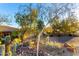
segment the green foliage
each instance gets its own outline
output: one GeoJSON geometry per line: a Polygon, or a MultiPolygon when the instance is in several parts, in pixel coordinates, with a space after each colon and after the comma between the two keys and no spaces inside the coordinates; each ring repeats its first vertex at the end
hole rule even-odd
{"type": "Polygon", "coordinates": [[[14,37],[15,37],[21,33],[18,31],[13,31],[11,35],[14,37]]]}
{"type": "Polygon", "coordinates": [[[72,35],[78,31],[79,29],[79,23],[77,19],[75,17],[71,16],[72,17],[69,17],[63,20],[59,19],[53,19],[52,23],[52,27],[54,30],[54,34],[62,34],[67,35],[71,34],[72,35]]]}
{"type": "Polygon", "coordinates": [[[5,23],[8,24],[12,23],[10,22],[12,21],[8,18],[10,17],[3,16],[0,15],[0,23],[1,25],[5,23]]]}
{"type": "Polygon", "coordinates": [[[38,20],[37,23],[37,28],[40,30],[42,30],[44,26],[44,24],[42,20],[38,20]]]}
{"type": "Polygon", "coordinates": [[[54,18],[53,18],[51,22],[51,25],[53,29],[53,33],[55,34],[60,32],[61,25],[61,21],[58,16],[54,18]]]}
{"type": "Polygon", "coordinates": [[[34,20],[37,20],[37,17],[38,13],[36,9],[34,9],[31,11],[32,12],[27,15],[28,14],[22,14],[18,13],[15,15],[16,21],[22,28],[25,28],[29,26],[33,23],[34,20]]]}
{"type": "Polygon", "coordinates": [[[15,15],[16,20],[16,24],[17,23],[20,25],[22,34],[23,36],[24,32],[28,31],[29,33],[32,29],[33,30],[33,34],[35,34],[39,32],[40,32],[40,29],[41,31],[44,25],[43,21],[38,19],[38,10],[36,9],[32,9],[29,14],[25,13],[27,14],[21,14],[20,12],[15,15]]]}

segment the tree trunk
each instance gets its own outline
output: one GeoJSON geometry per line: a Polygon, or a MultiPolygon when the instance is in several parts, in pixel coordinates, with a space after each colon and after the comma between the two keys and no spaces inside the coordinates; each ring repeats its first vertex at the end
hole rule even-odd
{"type": "Polygon", "coordinates": [[[38,57],[39,55],[39,50],[40,38],[43,32],[43,31],[48,24],[49,24],[49,21],[46,25],[46,26],[45,25],[39,34],[38,33],[37,45],[37,53],[36,53],[38,57]]]}

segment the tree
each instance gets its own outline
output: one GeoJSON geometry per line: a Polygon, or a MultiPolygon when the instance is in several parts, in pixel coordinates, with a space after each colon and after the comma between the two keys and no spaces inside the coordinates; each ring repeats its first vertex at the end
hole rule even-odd
{"type": "Polygon", "coordinates": [[[68,16],[68,17],[63,19],[63,20],[57,18],[52,21],[52,27],[54,30],[53,34],[58,35],[67,35],[71,34],[72,35],[79,30],[79,22],[75,16],[71,15],[72,16],[68,16]]]}
{"type": "Polygon", "coordinates": [[[57,32],[59,32],[59,30],[55,30],[55,29],[59,29],[61,27],[61,23],[60,25],[61,21],[58,20],[62,18],[63,19],[65,14],[67,14],[65,13],[69,14],[71,10],[71,4],[36,4],[35,8],[34,9],[33,4],[29,4],[25,6],[27,8],[23,9],[25,12],[21,12],[17,13],[15,19],[16,17],[16,22],[20,25],[22,33],[23,36],[24,32],[28,30],[29,32],[33,27],[35,31],[36,30],[37,32],[37,29],[40,29],[38,34],[37,37],[37,56],[39,52],[39,46],[40,38],[42,35],[44,30],[49,23],[51,27],[52,26],[52,27],[53,28],[54,27],[54,30],[57,32]],[[55,24],[53,27],[52,25],[55,24]],[[43,24],[44,21],[44,26],[43,24]]]}
{"type": "MultiPolygon", "coordinates": [[[[29,6],[30,11],[29,11],[28,15],[27,13],[23,13],[25,14],[19,12],[15,15],[16,21],[20,26],[21,28],[21,37],[23,37],[23,35],[26,31],[31,32],[31,30],[32,30],[36,31],[32,33],[34,34],[35,32],[35,34],[39,32],[40,29],[44,26],[43,21],[42,22],[39,18],[38,20],[38,10],[34,8],[32,8],[29,6]]],[[[27,7],[27,6],[26,5],[26,7],[27,7]]],[[[28,11],[27,10],[27,12],[28,12],[28,11]]]]}
{"type": "MultiPolygon", "coordinates": [[[[64,15],[68,12],[68,14],[70,9],[71,11],[71,7],[68,7],[72,4],[49,4],[45,6],[49,6],[45,8],[48,10],[46,16],[48,17],[44,18],[48,20],[46,24],[38,35],[37,48],[37,56],[39,52],[39,46],[40,38],[42,34],[44,29],[45,29],[48,24],[50,24],[50,26],[52,26],[52,22],[55,18],[56,17],[62,18],[60,17],[64,15]],[[52,18],[52,16],[53,16],[53,17],[52,18]]],[[[58,26],[60,26],[59,24],[58,26]]],[[[56,20],[56,22],[57,22],[57,21],[56,20]]]]}
{"type": "Polygon", "coordinates": [[[77,17],[71,16],[69,17],[65,20],[63,20],[61,24],[62,24],[62,29],[61,27],[62,30],[61,31],[65,34],[70,35],[68,34],[74,35],[74,33],[76,33],[79,29],[79,21],[75,18],[77,17]]]}
{"type": "Polygon", "coordinates": [[[11,22],[12,21],[8,18],[10,17],[4,16],[0,16],[0,22],[1,26],[3,24],[10,24],[11,22]]]}
{"type": "Polygon", "coordinates": [[[51,23],[51,27],[53,28],[53,34],[55,34],[56,35],[60,33],[61,23],[61,21],[59,17],[57,16],[55,17],[54,17],[51,23]]]}
{"type": "Polygon", "coordinates": [[[44,24],[42,20],[37,20],[37,29],[39,32],[41,31],[44,26],[44,24]],[[40,30],[38,30],[38,29],[39,29],[40,30]]]}

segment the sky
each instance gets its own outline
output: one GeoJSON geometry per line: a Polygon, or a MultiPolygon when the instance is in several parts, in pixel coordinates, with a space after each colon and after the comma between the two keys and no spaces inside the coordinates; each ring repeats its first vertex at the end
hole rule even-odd
{"type": "MultiPolygon", "coordinates": [[[[15,14],[19,11],[19,7],[25,5],[27,5],[27,3],[0,3],[0,14],[1,16],[5,16],[9,17],[12,21],[10,25],[9,23],[10,26],[15,27],[19,27],[17,23],[15,21],[15,17],[14,19],[15,14]]],[[[8,24],[3,24],[6,25],[8,24]]],[[[34,5],[33,7],[35,7],[34,5]]]]}
{"type": "MultiPolygon", "coordinates": [[[[0,3],[0,15],[5,16],[9,16],[9,17],[12,21],[10,25],[11,26],[15,27],[19,27],[17,23],[15,21],[14,15],[18,12],[19,8],[19,6],[24,5],[26,4],[24,3],[0,3]]],[[[75,9],[77,16],[79,16],[79,4],[77,4],[77,9],[75,9]]],[[[33,7],[35,7],[34,5],[33,7]]]]}
{"type": "Polygon", "coordinates": [[[3,16],[8,16],[12,21],[10,26],[17,27],[18,27],[18,24],[15,23],[15,20],[14,15],[18,12],[19,8],[20,5],[24,5],[25,4],[17,3],[12,4],[14,3],[0,3],[0,15],[3,16]]]}

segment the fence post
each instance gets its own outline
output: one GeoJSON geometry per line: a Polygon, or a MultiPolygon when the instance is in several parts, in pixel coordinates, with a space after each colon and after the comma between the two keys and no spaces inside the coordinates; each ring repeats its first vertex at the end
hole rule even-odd
{"type": "Polygon", "coordinates": [[[0,54],[1,56],[5,56],[5,45],[0,45],[0,54]]]}

